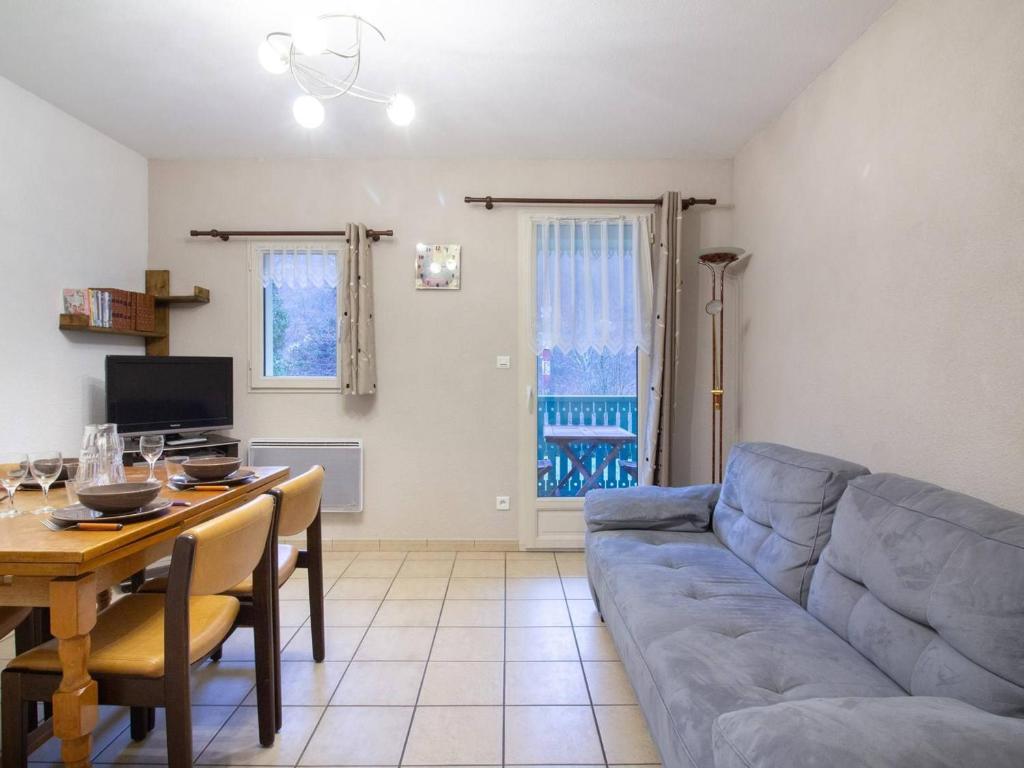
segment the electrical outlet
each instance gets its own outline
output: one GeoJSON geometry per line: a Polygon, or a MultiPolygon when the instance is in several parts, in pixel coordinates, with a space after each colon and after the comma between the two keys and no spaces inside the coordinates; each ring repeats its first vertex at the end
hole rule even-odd
{"type": "Polygon", "coordinates": [[[510,496],[496,496],[496,509],[500,511],[506,511],[510,509],[510,496]]]}
{"type": "Polygon", "coordinates": [[[511,366],[510,356],[506,355],[499,355],[496,359],[496,367],[499,369],[509,369],[511,366]]]}

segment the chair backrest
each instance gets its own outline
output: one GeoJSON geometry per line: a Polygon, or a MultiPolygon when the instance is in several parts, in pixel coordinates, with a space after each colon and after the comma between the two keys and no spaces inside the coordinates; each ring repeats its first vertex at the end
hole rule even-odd
{"type": "Polygon", "coordinates": [[[276,486],[273,492],[279,498],[278,521],[278,534],[284,536],[293,536],[303,532],[311,525],[320,509],[325,472],[323,466],[315,465],[305,472],[276,486]]]}
{"type": "Polygon", "coordinates": [[[835,507],[849,480],[869,472],[865,467],[839,459],[770,443],[737,443],[730,452],[721,493],[713,515],[713,531],[723,543],[778,590],[800,604],[805,605],[814,567],[829,538],[835,507]]]}
{"type": "Polygon", "coordinates": [[[182,535],[194,539],[194,554],[190,593],[194,595],[219,594],[248,578],[253,572],[267,548],[274,510],[274,499],[264,494],[238,508],[192,528],[182,535]]]}
{"type": "Polygon", "coordinates": [[[812,580],[808,610],[912,695],[952,697],[997,714],[1024,717],[1024,516],[930,484],[889,473],[853,479],[838,506],[831,541],[823,554],[812,580]]]}

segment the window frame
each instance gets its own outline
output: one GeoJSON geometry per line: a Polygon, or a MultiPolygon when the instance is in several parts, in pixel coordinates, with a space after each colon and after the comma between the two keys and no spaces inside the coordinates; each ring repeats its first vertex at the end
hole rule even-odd
{"type": "MultiPolygon", "coordinates": [[[[333,376],[312,376],[290,377],[265,375],[265,336],[266,330],[265,291],[262,275],[262,255],[265,250],[325,249],[338,251],[338,259],[342,259],[347,247],[345,239],[318,241],[250,241],[248,245],[249,318],[248,329],[249,340],[248,387],[250,392],[308,392],[339,393],[341,389],[340,365],[341,361],[341,349],[337,353],[336,362],[338,369],[333,376]]],[[[340,321],[343,284],[340,278],[337,293],[336,336],[340,343],[340,321]]]]}

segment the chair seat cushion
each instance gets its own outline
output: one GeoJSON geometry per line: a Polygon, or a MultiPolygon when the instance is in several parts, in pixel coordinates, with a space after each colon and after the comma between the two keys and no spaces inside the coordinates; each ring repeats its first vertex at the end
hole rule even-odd
{"type": "Polygon", "coordinates": [[[588,539],[587,567],[604,617],[620,651],[666,765],[712,765],[712,725],[720,714],[744,708],[815,697],[862,696],[904,696],[905,692],[868,661],[719,542],[713,533],[678,533],[641,531],[593,532],[588,539]]]}
{"type": "MultiPolygon", "coordinates": [[[[96,625],[91,634],[91,648],[88,663],[89,674],[96,676],[110,675],[158,678],[164,674],[164,615],[165,597],[161,594],[134,594],[123,597],[98,615],[96,625]]],[[[230,634],[239,610],[239,601],[234,597],[215,595],[190,597],[190,662],[196,662],[214,650],[230,634]]],[[[61,673],[57,640],[51,640],[17,657],[8,664],[8,670],[61,673]]]]}

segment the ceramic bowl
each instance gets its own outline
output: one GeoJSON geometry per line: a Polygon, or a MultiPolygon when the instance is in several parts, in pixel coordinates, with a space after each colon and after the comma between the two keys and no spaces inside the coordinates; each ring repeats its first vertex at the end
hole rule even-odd
{"type": "Polygon", "coordinates": [[[220,457],[202,457],[198,458],[191,458],[183,464],[183,469],[190,478],[200,481],[212,481],[221,480],[237,470],[242,463],[240,458],[220,457]]]}
{"type": "Polygon", "coordinates": [[[78,496],[80,503],[89,508],[104,513],[125,512],[140,508],[156,498],[160,491],[162,486],[160,482],[135,482],[85,487],[78,490],[78,496]]]}

